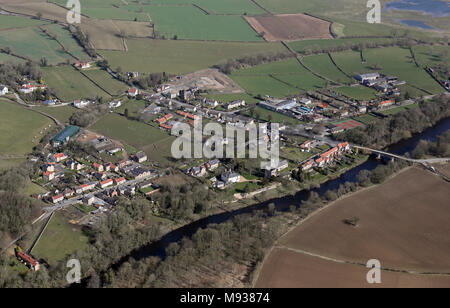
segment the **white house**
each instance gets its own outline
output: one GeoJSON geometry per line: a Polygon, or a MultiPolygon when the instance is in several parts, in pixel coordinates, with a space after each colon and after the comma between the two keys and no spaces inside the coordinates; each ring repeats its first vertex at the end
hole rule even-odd
{"type": "Polygon", "coordinates": [[[8,92],[9,92],[7,87],[3,85],[0,85],[0,96],[2,96],[8,94],[8,92]]]}
{"type": "Polygon", "coordinates": [[[121,106],[121,102],[120,100],[118,101],[113,101],[109,103],[109,107],[112,108],[117,108],[121,106]]]}
{"type": "Polygon", "coordinates": [[[234,183],[238,183],[240,180],[240,176],[238,173],[232,172],[226,172],[221,175],[221,179],[226,185],[234,183]]]}
{"type": "Polygon", "coordinates": [[[81,100],[77,100],[73,102],[73,106],[79,109],[86,107],[91,102],[87,101],[81,100]]]}

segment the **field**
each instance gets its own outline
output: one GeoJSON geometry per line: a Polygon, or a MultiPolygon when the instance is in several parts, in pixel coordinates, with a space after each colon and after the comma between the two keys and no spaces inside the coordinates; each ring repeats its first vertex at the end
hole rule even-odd
{"type": "Polygon", "coordinates": [[[3,53],[0,52],[0,63],[10,62],[15,63],[23,63],[26,61],[20,58],[3,53]]]}
{"type": "MultiPolygon", "coordinates": [[[[331,262],[321,270],[317,267],[321,262],[321,258],[365,265],[368,260],[376,258],[381,262],[382,268],[425,273],[448,273],[450,268],[450,239],[446,236],[450,230],[448,223],[450,208],[448,201],[448,185],[443,179],[418,167],[414,167],[403,171],[382,184],[356,193],[338,201],[304,221],[278,241],[278,245],[282,250],[297,251],[289,260],[281,259],[274,273],[274,264],[276,256],[269,256],[270,262],[263,266],[262,273],[257,285],[283,284],[289,286],[308,284],[314,285],[316,277],[328,274],[328,283],[337,286],[345,280],[354,278],[351,270],[347,273],[336,269],[342,265],[331,262]],[[306,254],[316,255],[313,261],[316,266],[309,266],[310,270],[314,269],[315,275],[304,276],[302,266],[306,254]],[[359,220],[357,227],[346,226],[342,221],[356,216],[359,220]],[[297,268],[299,272],[294,272],[292,268],[297,268]]],[[[449,288],[450,278],[440,281],[430,276],[411,276],[399,277],[397,273],[393,278],[400,285],[408,285],[409,277],[415,281],[414,286],[427,286],[431,283],[444,283],[449,288]]],[[[386,275],[387,283],[380,286],[390,286],[389,276],[383,271],[381,280],[386,275]]],[[[359,281],[359,286],[365,286],[365,274],[359,281]]],[[[362,267],[366,274],[368,270],[362,267]]]]}
{"type": "Polygon", "coordinates": [[[35,61],[40,61],[43,56],[47,59],[49,64],[56,64],[64,62],[68,59],[74,59],[64,52],[59,44],[55,40],[51,39],[38,28],[24,28],[22,29],[17,29],[5,31],[2,31],[0,37],[0,46],[10,47],[13,53],[26,57],[35,61]]]}
{"type": "Polygon", "coordinates": [[[323,54],[321,55],[317,55],[304,57],[302,61],[307,67],[316,73],[320,74],[320,75],[339,83],[347,83],[352,81],[352,80],[336,68],[327,54],[323,54]]]}
{"type": "Polygon", "coordinates": [[[360,73],[372,72],[371,68],[366,64],[362,63],[360,53],[355,51],[345,51],[339,52],[332,53],[332,57],[336,64],[345,72],[351,76],[355,76],[353,75],[360,73]]]}
{"type": "Polygon", "coordinates": [[[336,88],[333,89],[333,90],[342,94],[348,97],[358,100],[366,101],[374,99],[376,96],[376,91],[370,88],[363,86],[358,85],[360,86],[347,86],[336,88]]]}
{"type": "Polygon", "coordinates": [[[353,118],[357,121],[362,123],[366,125],[372,122],[377,119],[375,116],[369,114],[366,114],[353,118]]]}
{"type": "Polygon", "coordinates": [[[0,15],[0,31],[8,29],[20,28],[37,26],[42,25],[48,23],[43,21],[31,19],[29,18],[16,16],[0,15]]]}
{"type": "Polygon", "coordinates": [[[413,49],[416,59],[420,65],[433,67],[439,64],[443,64],[447,56],[448,60],[449,50],[449,46],[441,46],[414,46],[413,49]]]}
{"type": "Polygon", "coordinates": [[[285,50],[280,43],[252,43],[218,42],[185,41],[169,40],[157,40],[129,39],[127,42],[129,52],[109,51],[101,51],[100,53],[107,58],[113,69],[119,66],[126,71],[136,71],[149,73],[156,72],[165,72],[173,74],[183,74],[192,72],[207,68],[225,60],[239,57],[249,54],[257,54],[270,51],[275,52],[285,50]]]}
{"type": "Polygon", "coordinates": [[[269,15],[250,17],[246,17],[246,19],[256,32],[262,34],[266,41],[291,41],[309,39],[315,39],[332,38],[329,30],[330,28],[330,23],[326,21],[317,18],[302,14],[285,14],[281,15],[269,15]]]}
{"type": "Polygon", "coordinates": [[[65,102],[69,102],[77,99],[90,98],[94,98],[97,96],[109,97],[109,95],[95,85],[78,71],[70,66],[59,66],[61,67],[47,68],[42,69],[45,82],[48,86],[56,90],[58,98],[65,102]]]}
{"type": "Polygon", "coordinates": [[[79,227],[71,225],[63,215],[56,213],[50,222],[40,240],[33,250],[33,255],[46,260],[49,264],[54,265],[59,261],[63,260],[68,256],[85,248],[88,243],[88,239],[79,229],[79,227]]]}
{"type": "Polygon", "coordinates": [[[264,64],[249,68],[236,71],[229,76],[245,89],[249,94],[254,95],[260,94],[264,95],[268,95],[276,97],[282,97],[296,94],[302,92],[323,87],[325,85],[325,81],[317,77],[305,69],[298,63],[296,59],[288,59],[275,62],[264,64]]]}
{"type": "Polygon", "coordinates": [[[83,71],[89,78],[93,80],[103,88],[106,91],[112,95],[117,95],[125,92],[129,88],[126,84],[119,81],[115,79],[108,73],[104,70],[96,69],[91,69],[83,71]]]}
{"type": "Polygon", "coordinates": [[[1,111],[0,116],[0,156],[4,157],[10,155],[14,158],[18,156],[23,156],[31,152],[33,147],[38,143],[43,136],[44,135],[39,132],[50,125],[54,125],[51,120],[37,113],[33,112],[13,103],[0,99],[0,107],[1,111]],[[33,139],[35,135],[37,138],[33,139]]]}
{"type": "Polygon", "coordinates": [[[46,107],[45,106],[41,106],[32,108],[46,113],[54,117],[59,121],[62,123],[68,123],[71,116],[74,112],[78,110],[74,107],[70,106],[47,107],[46,107]]]}
{"type": "Polygon", "coordinates": [[[172,38],[176,35],[179,39],[200,40],[244,41],[261,41],[262,39],[246,22],[241,16],[231,15],[208,15],[200,9],[193,6],[158,6],[148,5],[143,8],[149,12],[152,20],[155,24],[155,30],[168,38],[172,38]]]}
{"type": "MultiPolygon", "coordinates": [[[[257,106],[256,106],[253,113],[253,117],[259,117],[260,120],[267,121],[271,120],[272,122],[281,123],[298,124],[303,123],[299,120],[282,114],[257,106]]],[[[244,114],[248,116],[251,116],[251,112],[247,110],[244,114]]]]}

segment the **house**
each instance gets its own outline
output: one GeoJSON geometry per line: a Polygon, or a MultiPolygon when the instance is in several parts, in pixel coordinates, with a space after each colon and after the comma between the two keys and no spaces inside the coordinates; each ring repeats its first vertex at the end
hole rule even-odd
{"type": "Polygon", "coordinates": [[[49,106],[53,106],[59,101],[56,99],[48,99],[50,100],[46,100],[41,103],[44,105],[49,106]]]}
{"type": "Polygon", "coordinates": [[[288,162],[285,160],[279,162],[278,163],[276,166],[272,166],[272,168],[270,169],[265,169],[265,177],[268,178],[272,177],[273,176],[278,176],[281,171],[287,168],[288,168],[288,162]]]}
{"type": "Polygon", "coordinates": [[[310,160],[306,162],[301,165],[301,169],[302,171],[306,171],[311,170],[314,166],[314,161],[312,160],[310,160]]]}
{"type": "Polygon", "coordinates": [[[90,101],[80,100],[76,100],[73,102],[73,106],[76,108],[81,109],[89,105],[90,103],[90,101]]]}
{"type": "Polygon", "coordinates": [[[51,171],[46,171],[43,175],[43,177],[44,181],[48,182],[53,180],[55,177],[55,172],[51,171]]]}
{"type": "Polygon", "coordinates": [[[188,170],[188,174],[192,175],[193,176],[200,177],[205,175],[206,173],[206,167],[204,165],[200,166],[194,167],[188,170]]]}
{"type": "Polygon", "coordinates": [[[3,85],[0,85],[0,96],[2,96],[8,94],[9,91],[7,87],[3,85]]]}
{"type": "Polygon", "coordinates": [[[299,102],[304,105],[308,105],[312,103],[311,99],[305,98],[301,98],[299,102]]]}
{"type": "Polygon", "coordinates": [[[117,108],[121,106],[121,101],[119,100],[115,101],[113,101],[109,103],[109,107],[112,108],[117,108]]]}
{"type": "Polygon", "coordinates": [[[105,173],[101,172],[96,172],[95,171],[94,176],[97,180],[102,180],[106,178],[107,177],[105,173]]]}
{"type": "Polygon", "coordinates": [[[173,116],[170,112],[169,114],[168,114],[163,117],[156,120],[156,121],[159,125],[163,124],[174,117],[173,116]]]}
{"type": "Polygon", "coordinates": [[[118,162],[119,168],[122,168],[126,166],[131,164],[131,161],[126,159],[118,162]]]}
{"type": "Polygon", "coordinates": [[[58,163],[63,161],[67,159],[69,157],[64,153],[56,153],[58,154],[54,154],[53,157],[54,161],[56,161],[58,163]]]}
{"type": "Polygon", "coordinates": [[[75,192],[71,189],[68,188],[64,190],[63,193],[64,197],[67,198],[73,196],[75,192]]]}
{"type": "Polygon", "coordinates": [[[128,91],[128,96],[131,97],[135,97],[140,94],[141,94],[141,91],[136,88],[130,88],[128,91]]]}
{"type": "Polygon", "coordinates": [[[243,106],[245,106],[245,100],[236,100],[234,101],[233,101],[225,105],[224,106],[225,109],[229,110],[243,106]]]}
{"type": "Polygon", "coordinates": [[[386,100],[379,103],[379,107],[381,108],[385,108],[390,106],[394,104],[395,102],[396,101],[392,99],[390,100],[386,100]]]}
{"type": "Polygon", "coordinates": [[[323,167],[325,165],[325,161],[324,158],[320,157],[316,159],[315,162],[318,167],[323,167]]]}
{"type": "Polygon", "coordinates": [[[231,172],[226,172],[221,175],[221,179],[225,184],[226,185],[233,184],[231,183],[236,183],[240,182],[240,178],[241,178],[239,174],[234,172],[229,171],[231,172]]]}
{"type": "Polygon", "coordinates": [[[301,144],[300,147],[302,152],[310,152],[311,148],[312,142],[311,140],[307,140],[301,144]]]}
{"type": "Polygon", "coordinates": [[[55,204],[64,200],[64,195],[61,193],[57,195],[51,197],[52,202],[55,204]]]}
{"type": "Polygon", "coordinates": [[[344,128],[339,126],[335,126],[331,128],[330,131],[333,135],[334,134],[340,133],[344,131],[344,128]]]}
{"type": "Polygon", "coordinates": [[[29,255],[20,250],[21,249],[16,248],[15,250],[17,259],[31,269],[35,271],[37,271],[40,269],[40,265],[38,261],[37,261],[29,255]]]}
{"type": "Polygon", "coordinates": [[[115,185],[120,185],[125,183],[126,181],[127,180],[123,177],[118,178],[114,179],[115,185]]]}
{"type": "Polygon", "coordinates": [[[95,182],[90,182],[92,183],[83,184],[79,186],[75,189],[75,191],[77,194],[81,194],[86,191],[88,191],[94,188],[96,184],[95,182]]]}
{"type": "Polygon", "coordinates": [[[355,75],[355,79],[363,83],[367,81],[371,81],[375,80],[380,77],[380,74],[376,73],[368,73],[366,74],[361,74],[355,75]]]}
{"type": "Polygon", "coordinates": [[[134,156],[135,160],[139,163],[141,163],[147,161],[148,158],[145,152],[142,151],[137,153],[134,156]]]}
{"type": "Polygon", "coordinates": [[[207,99],[206,98],[205,103],[206,105],[213,108],[217,107],[219,104],[217,100],[207,99]]]}
{"type": "Polygon", "coordinates": [[[103,165],[96,163],[95,164],[94,162],[93,167],[97,172],[103,172],[104,170],[104,169],[103,165]]]}
{"type": "Polygon", "coordinates": [[[112,185],[113,185],[113,181],[112,179],[109,179],[105,180],[99,183],[99,187],[102,189],[103,189],[112,185]]]}
{"type": "Polygon", "coordinates": [[[77,61],[74,63],[74,67],[80,69],[85,69],[90,68],[92,63],[90,62],[81,61],[77,61]]]}
{"type": "Polygon", "coordinates": [[[55,164],[53,163],[47,163],[41,168],[45,171],[43,172],[54,172],[55,170],[55,164]]]}
{"type": "Polygon", "coordinates": [[[215,160],[212,160],[206,163],[206,168],[209,170],[207,171],[212,171],[216,170],[219,166],[220,162],[218,159],[213,159],[215,160]]]}
{"type": "Polygon", "coordinates": [[[338,147],[339,151],[344,152],[344,151],[348,151],[350,150],[350,146],[348,142],[346,142],[338,144],[338,147]]]}
{"type": "Polygon", "coordinates": [[[84,197],[83,199],[83,203],[84,203],[89,206],[93,205],[94,201],[95,203],[95,197],[93,196],[89,196],[91,197],[84,197]]]}
{"type": "Polygon", "coordinates": [[[19,91],[25,94],[29,94],[33,92],[38,88],[34,86],[29,83],[28,84],[24,84],[22,85],[20,90],[19,91]]]}
{"type": "Polygon", "coordinates": [[[115,165],[111,163],[108,163],[105,165],[106,171],[112,171],[117,172],[119,170],[118,166],[115,165]]]}

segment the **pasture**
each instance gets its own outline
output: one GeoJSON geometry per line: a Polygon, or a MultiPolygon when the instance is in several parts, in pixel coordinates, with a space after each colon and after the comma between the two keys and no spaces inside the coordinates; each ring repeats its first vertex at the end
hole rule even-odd
{"type": "Polygon", "coordinates": [[[125,92],[129,88],[126,84],[121,82],[118,80],[113,78],[109,73],[104,70],[98,69],[89,69],[82,72],[98,84],[105,90],[112,95],[117,95],[125,92]]]}
{"type": "Polygon", "coordinates": [[[50,125],[54,126],[55,124],[48,118],[32,111],[26,109],[14,103],[1,99],[0,100],[0,107],[1,111],[0,116],[0,156],[10,155],[15,156],[24,156],[27,154],[32,152],[33,147],[37,145],[43,136],[40,132],[50,125]],[[37,139],[33,137],[37,135],[37,139]]]}
{"type": "Polygon", "coordinates": [[[68,30],[63,28],[62,26],[53,24],[54,25],[46,25],[41,27],[44,28],[53,35],[56,35],[58,41],[73,55],[78,59],[86,61],[90,60],[90,58],[83,49],[73,37],[71,33],[68,30]]]}
{"type": "MultiPolygon", "coordinates": [[[[372,72],[372,70],[367,64],[362,62],[361,58],[360,53],[352,50],[349,51],[337,52],[332,53],[331,55],[337,66],[341,68],[345,72],[351,76],[354,76],[355,74],[372,72]]],[[[378,50],[380,49],[375,49],[378,50]]]]}
{"type": "Polygon", "coordinates": [[[320,55],[308,56],[303,58],[303,63],[314,72],[319,74],[327,78],[339,83],[347,83],[352,81],[352,80],[336,68],[336,67],[332,62],[327,53],[320,55]]]}
{"type": "Polygon", "coordinates": [[[16,16],[0,15],[0,31],[11,29],[19,28],[32,27],[46,24],[47,22],[39,20],[27,18],[26,17],[16,16]]]}
{"type": "Polygon", "coordinates": [[[267,52],[276,52],[284,50],[281,44],[277,43],[254,43],[220,42],[184,41],[174,40],[159,40],[127,39],[128,52],[110,51],[102,51],[100,52],[109,62],[114,69],[119,66],[124,70],[129,71],[136,71],[149,73],[156,72],[165,72],[173,74],[183,74],[192,72],[207,68],[219,63],[225,59],[231,59],[241,57],[245,55],[262,53],[267,52]]]}
{"type": "Polygon", "coordinates": [[[42,69],[45,83],[56,91],[58,98],[65,102],[69,102],[77,99],[90,98],[95,98],[96,96],[100,96],[108,98],[108,94],[95,85],[72,66],[59,66],[61,67],[45,68],[42,69]]]}
{"type": "Polygon", "coordinates": [[[41,106],[37,107],[32,108],[46,113],[54,117],[59,121],[62,123],[68,123],[70,118],[72,114],[78,110],[74,107],[70,106],[64,106],[50,107],[41,106]]]}
{"type": "Polygon", "coordinates": [[[337,88],[332,89],[341,94],[354,99],[362,101],[367,101],[376,98],[376,91],[370,88],[363,86],[360,85],[356,86],[345,86],[337,88]]]}

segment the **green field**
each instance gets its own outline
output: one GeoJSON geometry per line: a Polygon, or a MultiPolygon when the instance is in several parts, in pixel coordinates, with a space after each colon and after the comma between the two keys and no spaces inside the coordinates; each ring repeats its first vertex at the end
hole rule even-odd
{"type": "Polygon", "coordinates": [[[192,72],[213,66],[227,59],[231,59],[250,54],[257,54],[267,52],[276,52],[285,50],[280,43],[248,43],[226,42],[212,42],[190,41],[136,39],[135,39],[128,39],[127,43],[129,50],[128,52],[114,51],[99,51],[109,62],[113,69],[120,67],[125,71],[136,71],[149,73],[156,72],[165,72],[175,74],[182,74],[192,72]]]}
{"type": "Polygon", "coordinates": [[[315,51],[323,49],[331,48],[344,47],[349,48],[350,46],[357,45],[361,43],[379,43],[377,44],[388,43],[394,41],[393,39],[389,38],[351,38],[347,39],[327,39],[307,40],[297,41],[287,44],[292,48],[298,53],[302,53],[310,51],[315,51]]]}
{"type": "Polygon", "coordinates": [[[353,119],[366,125],[376,120],[378,118],[374,116],[369,114],[364,114],[357,117],[354,117],[353,119]]]}
{"type": "Polygon", "coordinates": [[[150,13],[151,18],[155,24],[155,30],[168,38],[172,38],[176,35],[178,39],[201,40],[241,41],[261,41],[263,40],[249,25],[242,16],[228,15],[208,15],[200,9],[193,6],[162,6],[146,5],[143,9],[150,13]]]}
{"type": "Polygon", "coordinates": [[[276,97],[283,97],[300,93],[305,91],[312,90],[325,86],[325,81],[317,77],[308,71],[297,62],[294,58],[275,62],[263,64],[254,67],[238,70],[232,73],[230,77],[234,80],[251,95],[268,95],[276,97]]]}
{"type": "Polygon", "coordinates": [[[414,46],[413,49],[416,59],[420,65],[425,66],[431,66],[431,67],[448,62],[448,58],[450,51],[450,46],[442,46],[438,45],[436,46],[414,46]]]}
{"type": "Polygon", "coordinates": [[[64,52],[59,44],[55,40],[51,39],[38,28],[24,28],[22,29],[15,29],[1,32],[0,39],[0,46],[5,47],[10,47],[14,53],[31,59],[35,61],[40,61],[43,56],[47,59],[49,64],[56,64],[64,62],[68,59],[74,59],[64,52]]]}
{"type": "Polygon", "coordinates": [[[108,73],[104,70],[96,69],[84,70],[83,73],[93,80],[98,84],[105,90],[112,95],[116,95],[124,93],[128,88],[126,84],[121,82],[114,78],[108,73]]]}
{"type": "Polygon", "coordinates": [[[42,25],[46,24],[47,22],[29,18],[17,16],[0,15],[0,30],[19,28],[30,27],[42,25]]]}
{"type": "MultiPolygon", "coordinates": [[[[283,114],[263,108],[259,106],[255,106],[253,113],[253,118],[258,118],[258,115],[260,120],[267,121],[271,120],[272,122],[277,123],[294,124],[292,125],[304,123],[303,122],[297,119],[287,116],[283,114]]],[[[246,111],[243,115],[251,116],[251,112],[250,111],[246,111]]]]}
{"type": "Polygon", "coordinates": [[[95,98],[96,96],[109,97],[109,95],[95,85],[78,71],[70,66],[59,66],[61,67],[47,68],[42,68],[45,83],[56,91],[58,98],[65,102],[69,102],[77,99],[90,98],[95,98]]]}
{"type": "Polygon", "coordinates": [[[34,146],[37,145],[40,140],[44,135],[39,133],[46,127],[50,125],[54,126],[53,122],[49,119],[35,112],[26,109],[13,103],[0,99],[0,156],[8,155],[19,156],[23,156],[31,152],[34,146]],[[38,138],[33,139],[34,135],[38,138]]]}
{"type": "Polygon", "coordinates": [[[57,39],[72,55],[81,60],[88,61],[90,58],[83,49],[72,36],[72,34],[67,30],[58,25],[52,24],[54,25],[47,25],[42,27],[48,30],[47,31],[53,35],[56,35],[57,39]]]}
{"type": "MultiPolygon", "coordinates": [[[[332,53],[332,57],[334,60],[337,66],[341,68],[345,72],[351,76],[354,76],[355,74],[362,73],[373,72],[367,63],[362,63],[360,53],[355,51],[344,51],[342,52],[338,52],[332,53]]],[[[374,50],[379,50],[378,48],[374,50]]]]}
{"type": "Polygon", "coordinates": [[[385,74],[397,76],[400,80],[404,80],[409,84],[428,91],[431,93],[435,94],[444,92],[444,89],[436,82],[421,68],[419,68],[414,64],[409,50],[400,48],[392,47],[394,48],[369,49],[371,50],[365,50],[364,55],[368,62],[373,64],[376,63],[381,65],[381,72],[385,74]]]}
{"type": "Polygon", "coordinates": [[[3,53],[0,52],[0,63],[10,62],[13,63],[23,63],[26,61],[20,58],[3,53]]]}
{"type": "Polygon", "coordinates": [[[52,107],[41,106],[37,107],[34,107],[34,109],[44,112],[54,117],[59,121],[62,123],[68,123],[71,116],[77,110],[75,107],[69,106],[62,106],[52,107]]]}
{"type": "Polygon", "coordinates": [[[381,112],[382,113],[386,115],[393,115],[405,110],[417,108],[418,107],[418,103],[414,103],[414,104],[407,105],[405,106],[401,106],[389,109],[381,112]]]}
{"type": "Polygon", "coordinates": [[[327,78],[339,83],[347,83],[352,81],[352,80],[336,68],[327,54],[308,56],[303,58],[303,63],[314,72],[319,74],[327,78]]]}
{"type": "Polygon", "coordinates": [[[376,91],[370,88],[363,86],[357,85],[359,86],[355,86],[351,87],[347,86],[336,88],[333,89],[333,90],[342,94],[348,97],[353,98],[357,100],[361,100],[366,101],[371,100],[376,98],[376,91]]]}
{"type": "Polygon", "coordinates": [[[50,265],[56,265],[58,261],[63,261],[67,257],[78,251],[85,249],[88,244],[88,239],[79,229],[79,227],[75,227],[69,224],[68,219],[56,212],[51,220],[44,233],[32,252],[34,256],[45,259],[50,265]]]}

